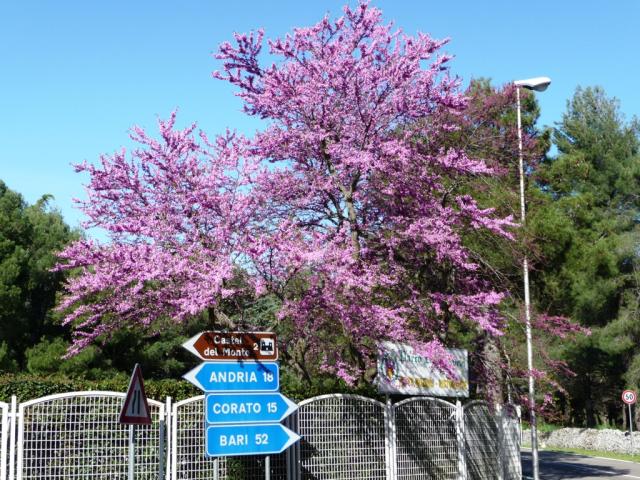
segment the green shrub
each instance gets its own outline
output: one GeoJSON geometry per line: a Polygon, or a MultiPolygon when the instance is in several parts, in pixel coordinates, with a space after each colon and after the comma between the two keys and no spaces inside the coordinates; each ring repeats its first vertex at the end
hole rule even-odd
{"type": "MultiPolygon", "coordinates": [[[[10,402],[12,394],[16,396],[19,402],[54,394],[78,391],[103,391],[126,392],[129,382],[129,376],[123,373],[113,373],[103,378],[96,379],[72,378],[58,374],[50,375],[22,374],[0,374],[0,401],[10,402]]],[[[340,380],[330,375],[319,376],[313,379],[311,384],[301,381],[286,368],[281,368],[280,391],[285,395],[297,401],[328,393],[351,393],[363,395],[372,398],[379,397],[374,387],[370,385],[353,388],[348,386],[340,380]]],[[[145,390],[148,398],[163,402],[168,395],[175,402],[204,393],[184,379],[144,379],[145,390]]]]}
{"type": "MultiPolygon", "coordinates": [[[[110,379],[93,381],[82,379],[72,379],[61,377],[47,377],[23,374],[6,374],[0,376],[0,401],[10,402],[12,394],[16,396],[19,402],[54,394],[78,391],[98,390],[105,391],[126,392],[130,380],[124,375],[117,375],[110,379]]],[[[167,379],[159,380],[145,380],[145,390],[148,398],[164,402],[165,396],[170,396],[174,402],[201,394],[199,390],[184,380],[167,379]]]]}

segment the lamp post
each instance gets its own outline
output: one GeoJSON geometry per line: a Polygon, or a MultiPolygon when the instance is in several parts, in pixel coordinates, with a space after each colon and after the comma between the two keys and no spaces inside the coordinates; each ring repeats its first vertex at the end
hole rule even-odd
{"type": "MultiPolygon", "coordinates": [[[[527,352],[528,370],[529,403],[531,438],[533,475],[534,480],[539,480],[539,471],[536,416],[535,411],[535,389],[533,373],[533,365],[531,319],[528,258],[525,251],[523,259],[523,273],[525,305],[525,317],[527,352]]],[[[519,163],[520,199],[521,223],[524,228],[526,220],[525,201],[525,184],[522,139],[521,111],[520,96],[520,88],[524,88],[537,91],[544,91],[552,81],[547,77],[538,77],[534,78],[514,81],[516,87],[518,140],[519,163]]]]}

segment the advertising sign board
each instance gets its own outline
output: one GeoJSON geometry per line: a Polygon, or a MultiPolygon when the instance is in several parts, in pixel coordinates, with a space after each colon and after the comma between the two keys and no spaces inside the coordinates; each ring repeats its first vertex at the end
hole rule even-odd
{"type": "Polygon", "coordinates": [[[468,397],[469,393],[467,351],[459,349],[446,349],[452,357],[457,379],[436,368],[431,361],[415,353],[413,347],[407,344],[386,341],[379,344],[379,354],[377,364],[377,384],[379,392],[387,394],[420,395],[426,395],[440,397],[468,397]]]}

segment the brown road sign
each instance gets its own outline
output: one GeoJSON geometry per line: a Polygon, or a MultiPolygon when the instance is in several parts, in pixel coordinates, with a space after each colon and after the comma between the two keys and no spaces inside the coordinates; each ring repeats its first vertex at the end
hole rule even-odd
{"type": "Polygon", "coordinates": [[[211,361],[219,360],[224,361],[234,360],[263,361],[270,361],[277,360],[278,354],[275,334],[270,332],[230,332],[206,331],[198,334],[187,341],[182,346],[201,359],[211,361]]]}

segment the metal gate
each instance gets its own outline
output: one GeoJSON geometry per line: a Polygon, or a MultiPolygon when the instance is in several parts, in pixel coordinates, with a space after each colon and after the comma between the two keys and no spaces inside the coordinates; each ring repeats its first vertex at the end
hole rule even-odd
{"type": "Polygon", "coordinates": [[[211,459],[205,455],[204,431],[204,396],[198,396],[175,403],[172,408],[171,417],[170,442],[171,448],[171,480],[263,480],[267,477],[271,480],[287,480],[287,474],[286,453],[267,457],[262,456],[223,457],[211,459]]]}
{"type": "Polygon", "coordinates": [[[501,446],[500,448],[503,455],[503,462],[504,480],[520,480],[522,477],[522,468],[520,454],[520,443],[521,439],[520,424],[520,414],[519,407],[510,404],[502,405],[501,415],[502,427],[501,446]]]}
{"type": "Polygon", "coordinates": [[[411,398],[393,405],[395,437],[396,479],[403,480],[434,479],[439,480],[457,480],[460,470],[458,440],[458,410],[454,404],[435,398],[411,398]]]}
{"type": "Polygon", "coordinates": [[[336,480],[384,480],[391,477],[390,434],[390,420],[388,410],[384,404],[372,399],[355,395],[339,394],[319,396],[300,402],[297,414],[297,431],[303,437],[295,448],[298,478],[305,480],[327,479],[336,480]]]}
{"type": "Polygon", "coordinates": [[[488,404],[482,401],[472,401],[464,406],[464,436],[466,471],[468,480],[498,480],[503,478],[499,436],[500,436],[499,420],[499,412],[492,412],[488,404]]]}
{"type": "MultiPolygon", "coordinates": [[[[125,393],[90,391],[53,395],[21,403],[18,410],[17,469],[17,480],[60,478],[68,479],[107,478],[126,478],[128,466],[129,427],[118,423],[119,413],[125,393]]],[[[148,401],[153,424],[136,427],[135,473],[137,479],[162,479],[164,474],[164,404],[153,400],[148,401]]]]}

